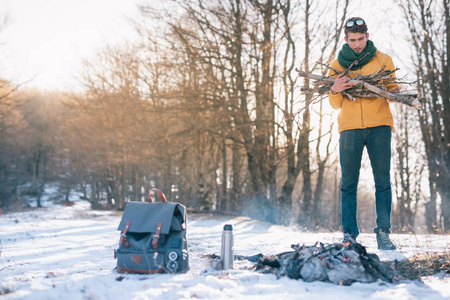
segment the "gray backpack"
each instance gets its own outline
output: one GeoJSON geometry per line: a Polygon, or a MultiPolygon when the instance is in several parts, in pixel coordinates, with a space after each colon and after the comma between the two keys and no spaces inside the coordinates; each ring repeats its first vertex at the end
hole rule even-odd
{"type": "Polygon", "coordinates": [[[118,228],[121,232],[119,247],[115,253],[117,260],[117,269],[118,273],[139,273],[144,274],[185,272],[189,270],[189,262],[186,233],[186,224],[187,220],[186,209],[183,205],[167,201],[164,194],[159,189],[151,189],[158,194],[162,202],[154,203],[153,204],[149,193],[149,202],[130,202],[127,204],[118,228]]]}

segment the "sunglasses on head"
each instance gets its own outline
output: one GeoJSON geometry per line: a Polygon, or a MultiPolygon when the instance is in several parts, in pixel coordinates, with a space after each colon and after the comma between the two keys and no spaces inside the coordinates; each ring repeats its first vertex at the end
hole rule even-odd
{"type": "Polygon", "coordinates": [[[356,19],[358,20],[353,20],[347,21],[345,25],[347,28],[351,28],[352,27],[355,25],[360,26],[365,25],[365,21],[362,19],[356,19]]]}

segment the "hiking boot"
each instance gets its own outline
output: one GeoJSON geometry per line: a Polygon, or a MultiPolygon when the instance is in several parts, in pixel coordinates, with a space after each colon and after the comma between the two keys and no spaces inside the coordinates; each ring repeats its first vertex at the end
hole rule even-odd
{"type": "Polygon", "coordinates": [[[344,233],[344,237],[342,242],[343,244],[352,243],[357,243],[356,240],[356,239],[352,234],[345,232],[344,233]]]}
{"type": "Polygon", "coordinates": [[[378,233],[376,233],[377,242],[378,246],[378,249],[385,250],[394,250],[397,248],[389,238],[389,233],[386,232],[380,229],[378,233]]]}

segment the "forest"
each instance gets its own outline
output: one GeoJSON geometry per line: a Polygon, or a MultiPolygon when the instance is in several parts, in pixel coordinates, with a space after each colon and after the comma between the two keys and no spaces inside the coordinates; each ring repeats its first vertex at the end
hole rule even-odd
{"type": "MultiPolygon", "coordinates": [[[[324,76],[344,42],[342,29],[354,0],[171,0],[158,7],[147,1],[139,5],[140,17],[132,21],[139,38],[139,42],[105,46],[94,58],[84,60],[82,73],[77,76],[80,88],[76,90],[50,91],[27,88],[27,82],[16,82],[0,78],[0,210],[20,209],[29,197],[35,198],[39,207],[45,185],[57,184],[59,193],[54,195],[56,201],[68,202],[70,191],[79,191],[94,209],[123,210],[128,201],[146,201],[150,190],[155,186],[163,191],[169,200],[182,203],[193,211],[245,215],[277,224],[294,225],[310,230],[338,230],[340,225],[340,172],[336,112],[331,109],[327,96],[304,92],[311,84],[310,80],[299,76],[297,69],[324,76]]],[[[408,46],[402,60],[393,62],[410,72],[403,89],[419,93],[421,110],[397,103],[390,104],[394,119],[391,183],[393,194],[392,220],[393,232],[450,233],[450,186],[445,179],[450,177],[450,0],[398,0],[393,2],[402,14],[395,17],[402,27],[395,30],[393,36],[371,36],[375,41],[390,39],[392,44],[404,38],[408,46]]],[[[371,231],[375,223],[373,178],[369,161],[365,155],[358,190],[358,219],[362,230],[371,231]]],[[[0,26],[0,36],[8,24],[6,17],[0,26]]]]}

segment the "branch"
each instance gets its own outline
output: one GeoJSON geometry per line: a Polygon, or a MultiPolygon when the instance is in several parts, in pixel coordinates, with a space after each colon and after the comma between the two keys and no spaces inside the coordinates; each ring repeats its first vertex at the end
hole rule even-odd
{"type": "MultiPolygon", "coordinates": [[[[418,99],[418,94],[411,94],[391,93],[380,87],[376,86],[370,83],[377,83],[382,80],[392,80],[392,77],[387,76],[394,71],[382,71],[383,69],[378,73],[365,76],[357,76],[357,80],[353,79],[349,81],[357,84],[350,89],[346,90],[343,94],[353,101],[355,97],[363,98],[368,97],[379,97],[388,99],[394,102],[402,103],[417,109],[421,109],[421,105],[418,99]]],[[[316,81],[311,84],[317,88],[314,89],[304,88],[303,91],[308,92],[317,92],[320,94],[328,93],[329,90],[334,83],[335,78],[317,75],[306,72],[296,69],[300,77],[308,78],[316,81]]]]}

